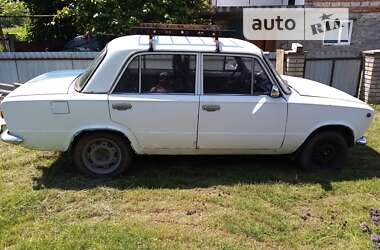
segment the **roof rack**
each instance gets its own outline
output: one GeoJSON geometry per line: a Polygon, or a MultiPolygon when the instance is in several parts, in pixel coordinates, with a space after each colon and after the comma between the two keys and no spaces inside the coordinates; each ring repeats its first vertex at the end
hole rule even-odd
{"type": "Polygon", "coordinates": [[[130,34],[144,34],[149,35],[149,51],[153,51],[153,37],[159,35],[187,36],[194,36],[213,37],[215,41],[216,45],[216,52],[220,52],[220,48],[219,39],[220,36],[233,36],[234,31],[230,30],[222,30],[219,26],[213,25],[201,25],[179,24],[171,24],[149,23],[141,23],[139,26],[130,28],[130,34]]]}

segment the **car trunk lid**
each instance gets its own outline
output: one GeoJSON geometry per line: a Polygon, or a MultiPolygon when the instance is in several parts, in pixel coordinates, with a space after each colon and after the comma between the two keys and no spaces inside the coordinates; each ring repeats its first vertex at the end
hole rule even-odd
{"type": "Polygon", "coordinates": [[[69,88],[76,77],[80,75],[84,70],[65,70],[63,71],[55,71],[47,73],[40,75],[25,83],[13,91],[8,95],[9,97],[16,96],[38,95],[59,94],[63,94],[68,93],[69,88]]]}

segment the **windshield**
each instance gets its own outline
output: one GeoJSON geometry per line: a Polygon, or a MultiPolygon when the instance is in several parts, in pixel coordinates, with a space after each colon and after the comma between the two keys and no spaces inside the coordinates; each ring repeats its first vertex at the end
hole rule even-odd
{"type": "Polygon", "coordinates": [[[290,88],[286,80],[282,79],[280,75],[276,70],[274,66],[263,52],[263,56],[265,61],[269,66],[274,74],[278,81],[281,86],[280,86],[286,94],[290,94],[291,92],[290,88]]]}
{"type": "Polygon", "coordinates": [[[87,81],[95,71],[98,66],[101,62],[105,56],[106,52],[106,48],[104,48],[95,58],[89,65],[85,71],[81,74],[79,75],[75,81],[75,90],[79,92],[83,89],[87,82],[87,81]]]}

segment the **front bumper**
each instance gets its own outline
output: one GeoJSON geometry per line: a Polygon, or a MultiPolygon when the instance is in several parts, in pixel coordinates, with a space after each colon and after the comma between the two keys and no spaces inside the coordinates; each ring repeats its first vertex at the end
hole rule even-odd
{"type": "Polygon", "coordinates": [[[8,129],[7,128],[6,124],[4,119],[0,118],[0,137],[1,141],[12,144],[19,144],[23,142],[23,139],[20,137],[10,134],[8,129]]]}
{"type": "Polygon", "coordinates": [[[367,138],[363,136],[364,137],[360,137],[356,142],[357,145],[367,145],[367,138]]]}

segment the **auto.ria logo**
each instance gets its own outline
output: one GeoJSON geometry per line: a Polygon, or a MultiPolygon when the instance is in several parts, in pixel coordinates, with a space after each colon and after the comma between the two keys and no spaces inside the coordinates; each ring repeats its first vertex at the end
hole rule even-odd
{"type": "Polygon", "coordinates": [[[321,21],[321,22],[314,24],[310,26],[313,35],[321,34],[330,31],[337,30],[342,28],[342,23],[340,19],[338,18],[337,18],[334,20],[333,21],[331,17],[335,14],[324,14],[320,17],[321,21]]]}
{"type": "Polygon", "coordinates": [[[349,32],[341,30],[352,28],[347,24],[349,19],[349,12],[347,8],[262,8],[247,8],[243,10],[243,30],[245,38],[249,40],[323,40],[327,38],[331,39],[335,39],[343,34],[348,34],[349,32]]]}
{"type": "Polygon", "coordinates": [[[276,19],[266,19],[262,20],[258,18],[252,20],[252,30],[256,31],[267,30],[275,30],[273,29],[282,30],[294,30],[296,27],[296,21],[293,19],[284,19],[280,17],[282,16],[277,16],[276,19]]]}

